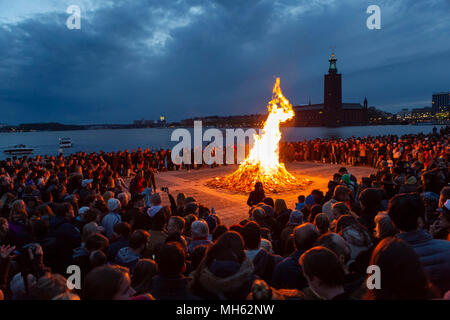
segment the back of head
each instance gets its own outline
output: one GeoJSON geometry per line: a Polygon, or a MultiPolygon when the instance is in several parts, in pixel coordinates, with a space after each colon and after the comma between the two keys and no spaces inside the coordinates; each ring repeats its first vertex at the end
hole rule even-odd
{"type": "Polygon", "coordinates": [[[338,219],[340,216],[345,215],[349,215],[350,213],[350,209],[346,203],[344,202],[338,202],[332,205],[333,216],[334,216],[338,219]]]}
{"type": "Polygon", "coordinates": [[[395,196],[391,199],[389,203],[388,214],[395,226],[401,231],[407,232],[417,230],[418,226],[418,219],[420,218],[424,221],[425,211],[425,207],[422,199],[419,194],[415,193],[411,193],[409,194],[400,194],[395,196]]]}
{"type": "Polygon", "coordinates": [[[147,244],[150,238],[150,236],[148,232],[144,230],[138,229],[133,232],[130,237],[129,242],[129,247],[133,249],[137,249],[141,247],[142,246],[147,244]]]}
{"type": "Polygon", "coordinates": [[[105,265],[100,267],[95,268],[88,273],[85,278],[82,287],[82,300],[113,300],[120,289],[125,277],[128,277],[128,269],[120,266],[105,265]]]}
{"type": "Polygon", "coordinates": [[[343,186],[337,186],[334,191],[333,198],[338,201],[346,201],[350,191],[347,187],[343,186]]]}
{"type": "Polygon", "coordinates": [[[108,246],[109,246],[109,242],[108,238],[103,235],[99,233],[96,233],[91,235],[86,238],[85,247],[88,251],[101,250],[105,251],[108,246]]]}
{"type": "Polygon", "coordinates": [[[314,224],[321,234],[325,233],[329,230],[330,224],[330,222],[327,214],[323,213],[319,213],[315,218],[314,220],[314,224]]]}
{"type": "Polygon", "coordinates": [[[261,232],[260,227],[256,222],[250,221],[243,228],[241,234],[244,240],[245,246],[247,249],[251,250],[259,248],[261,239],[261,232]]]}
{"type": "Polygon", "coordinates": [[[107,206],[109,211],[112,212],[119,212],[121,209],[121,204],[119,200],[114,198],[110,198],[107,202],[107,206]]]}
{"type": "Polygon", "coordinates": [[[313,224],[309,223],[303,223],[302,225],[298,226],[294,229],[294,240],[297,250],[307,250],[311,248],[312,247],[319,236],[319,233],[317,229],[313,224]]]}
{"type": "Polygon", "coordinates": [[[371,257],[370,265],[377,265],[381,271],[382,275],[382,284],[380,289],[374,290],[369,290],[369,296],[376,299],[385,300],[407,300],[418,299],[423,300],[431,298],[431,292],[429,282],[426,275],[419,257],[413,248],[404,241],[396,237],[388,237],[381,241],[374,250],[371,257]]]}
{"type": "Polygon", "coordinates": [[[175,224],[174,225],[178,231],[179,230],[182,233],[185,227],[185,219],[181,218],[183,217],[176,216],[172,216],[171,218],[170,216],[169,223],[175,224]]]}
{"type": "Polygon", "coordinates": [[[196,215],[198,215],[198,210],[199,206],[198,203],[194,202],[190,202],[185,205],[185,214],[187,215],[191,214],[196,215]]]}
{"type": "Polygon", "coordinates": [[[165,227],[167,223],[166,217],[166,213],[162,209],[155,213],[151,221],[151,230],[153,230],[162,231],[165,227]]]}
{"type": "Polygon", "coordinates": [[[379,238],[383,239],[387,237],[394,236],[398,232],[396,228],[387,214],[383,213],[379,213],[374,219],[376,225],[377,235],[379,238]]]}
{"type": "Polygon", "coordinates": [[[367,189],[363,190],[359,196],[359,200],[364,207],[370,209],[376,210],[380,208],[382,199],[382,195],[381,190],[380,190],[376,188],[365,188],[367,189]]]}
{"type": "Polygon", "coordinates": [[[169,277],[177,277],[183,272],[185,264],[185,253],[181,245],[177,242],[171,242],[163,244],[159,247],[156,253],[156,261],[158,265],[159,272],[162,276],[169,277]]]}
{"type": "Polygon", "coordinates": [[[358,224],[358,223],[357,219],[354,216],[347,214],[339,217],[336,223],[336,230],[335,228],[336,233],[339,233],[343,231],[346,227],[358,224]]]}
{"type": "Polygon", "coordinates": [[[68,292],[67,282],[65,278],[58,274],[54,274],[48,273],[43,276],[39,278],[32,290],[32,295],[34,299],[41,300],[51,300],[56,296],[60,294],[68,292]]]}
{"type": "Polygon", "coordinates": [[[205,238],[208,236],[209,232],[208,224],[203,220],[198,220],[194,222],[193,221],[191,228],[191,233],[193,238],[205,238]]]}
{"type": "Polygon", "coordinates": [[[315,277],[319,279],[325,286],[332,287],[342,286],[344,282],[344,270],[340,261],[336,255],[329,249],[319,246],[311,249],[306,252],[300,257],[299,262],[305,275],[311,280],[315,277]]]}
{"type": "Polygon", "coordinates": [[[209,247],[205,261],[208,263],[215,259],[218,260],[223,260],[234,261],[240,263],[245,259],[244,242],[241,235],[238,233],[233,231],[229,231],[220,236],[216,243],[209,247]]]}
{"type": "Polygon", "coordinates": [[[283,199],[276,199],[274,208],[275,212],[276,216],[277,215],[287,210],[287,206],[285,200],[283,199]]]}
{"type": "Polygon", "coordinates": [[[320,237],[317,242],[317,246],[321,246],[331,250],[336,256],[340,258],[342,263],[346,263],[350,258],[350,250],[344,238],[338,234],[332,232],[328,232],[320,237]]]}
{"type": "Polygon", "coordinates": [[[153,195],[152,193],[151,199],[151,203],[153,206],[157,206],[161,205],[162,201],[161,200],[160,194],[158,193],[154,193],[153,195]]]}
{"type": "Polygon", "coordinates": [[[121,222],[114,225],[113,229],[115,233],[126,239],[130,236],[131,230],[131,225],[125,222],[121,222]]]}
{"type": "Polygon", "coordinates": [[[152,280],[154,276],[158,273],[158,267],[155,261],[150,259],[139,259],[133,272],[131,282],[131,286],[133,287],[137,294],[142,294],[150,292],[152,287],[152,280]]]}
{"type": "Polygon", "coordinates": [[[267,205],[271,206],[273,209],[275,206],[275,204],[273,198],[269,197],[267,197],[263,199],[263,203],[265,203],[267,205]]]}

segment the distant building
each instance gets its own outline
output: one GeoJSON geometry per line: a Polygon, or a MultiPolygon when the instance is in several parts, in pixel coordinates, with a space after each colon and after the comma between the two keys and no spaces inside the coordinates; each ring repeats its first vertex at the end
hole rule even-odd
{"type": "Polygon", "coordinates": [[[432,117],[432,107],[424,107],[422,108],[415,108],[411,110],[411,118],[418,120],[423,119],[428,119],[432,117]]]}
{"type": "Polygon", "coordinates": [[[396,114],[396,119],[399,120],[406,120],[411,118],[411,111],[408,110],[410,109],[404,108],[401,111],[396,114]]]}
{"type": "Polygon", "coordinates": [[[158,125],[161,126],[165,126],[166,124],[166,120],[164,116],[162,115],[157,122],[158,125]]]}
{"type": "Polygon", "coordinates": [[[363,125],[368,123],[368,103],[366,97],[362,106],[360,103],[342,103],[342,83],[341,74],[337,73],[336,59],[334,53],[329,60],[330,64],[328,72],[324,77],[324,104],[312,104],[294,107],[295,117],[295,126],[325,126],[332,127],[352,125],[363,125]]]}
{"type": "Polygon", "coordinates": [[[433,114],[443,113],[450,112],[450,92],[442,92],[438,93],[433,93],[432,98],[432,110],[433,114]]]}

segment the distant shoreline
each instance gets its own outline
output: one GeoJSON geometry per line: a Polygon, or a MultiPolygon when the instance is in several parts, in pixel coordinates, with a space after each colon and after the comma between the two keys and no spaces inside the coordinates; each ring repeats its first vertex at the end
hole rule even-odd
{"type": "MultiPolygon", "coordinates": [[[[48,124],[37,124],[34,129],[31,124],[25,128],[18,126],[13,126],[0,128],[0,133],[15,133],[38,132],[57,132],[72,131],[95,130],[114,130],[137,129],[166,129],[189,128],[193,128],[193,125],[170,124],[163,126],[138,126],[130,124],[120,125],[116,124],[106,125],[64,125],[58,124],[58,126],[53,127],[48,124]],[[46,128],[42,128],[42,126],[46,126],[46,128]]],[[[450,125],[450,121],[442,121],[440,122],[424,122],[414,123],[399,122],[371,123],[366,126],[390,126],[394,125],[411,126],[441,126],[450,125]]],[[[262,126],[238,126],[228,125],[226,126],[222,125],[206,124],[208,125],[202,124],[206,128],[210,127],[219,128],[257,128],[262,126]]],[[[314,126],[280,126],[283,128],[333,128],[356,127],[361,125],[349,125],[347,126],[334,127],[314,126]]]]}

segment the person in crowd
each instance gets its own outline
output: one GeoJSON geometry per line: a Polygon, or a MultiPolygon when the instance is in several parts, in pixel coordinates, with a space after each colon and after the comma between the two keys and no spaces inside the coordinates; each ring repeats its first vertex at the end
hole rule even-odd
{"type": "Polygon", "coordinates": [[[319,247],[314,247],[303,253],[299,259],[299,264],[303,271],[304,276],[307,280],[309,287],[314,294],[321,299],[326,300],[346,300],[350,299],[349,295],[344,288],[344,271],[341,263],[336,255],[329,249],[318,246],[319,247]]]}
{"type": "Polygon", "coordinates": [[[168,236],[166,229],[168,212],[165,210],[169,207],[163,207],[152,217],[151,226],[150,231],[149,229],[150,239],[148,245],[148,249],[151,255],[155,253],[157,247],[165,242],[168,236]]]}
{"type": "Polygon", "coordinates": [[[130,300],[135,295],[135,291],[131,286],[130,276],[127,267],[106,265],[104,266],[98,267],[92,270],[85,278],[82,285],[81,298],[83,300],[130,300]]]}
{"type": "Polygon", "coordinates": [[[254,274],[258,276],[265,281],[270,284],[272,280],[273,271],[276,265],[282,260],[281,256],[271,254],[261,247],[261,229],[259,225],[253,221],[249,221],[243,228],[241,234],[244,240],[246,256],[253,262],[254,268],[254,274]]]}
{"type": "Polygon", "coordinates": [[[372,247],[373,243],[372,236],[365,227],[360,224],[354,216],[350,215],[343,215],[337,220],[336,227],[335,231],[345,239],[350,248],[351,254],[350,258],[347,262],[347,264],[353,263],[357,256],[363,251],[367,250],[372,247]]]}
{"type": "Polygon", "coordinates": [[[204,258],[194,273],[191,285],[191,291],[195,295],[203,299],[238,300],[244,300],[250,292],[254,279],[255,281],[253,262],[245,255],[244,245],[244,241],[239,233],[232,231],[228,231],[221,236],[217,241],[209,247],[204,258]]]}
{"type": "Polygon", "coordinates": [[[153,279],[158,273],[158,267],[157,263],[153,260],[149,259],[139,259],[134,270],[132,274],[131,281],[131,286],[135,291],[137,295],[141,295],[148,294],[152,290],[153,284],[153,279]]]}
{"type": "Polygon", "coordinates": [[[450,270],[450,242],[445,240],[434,239],[431,235],[425,228],[425,207],[422,199],[419,194],[415,193],[409,194],[400,194],[391,199],[388,210],[389,216],[396,227],[399,231],[398,237],[403,240],[414,248],[430,278],[431,282],[444,293],[450,290],[450,278],[448,270],[450,270]]]}
{"type": "Polygon", "coordinates": [[[327,214],[328,218],[329,218],[330,222],[334,220],[332,212],[332,206],[338,202],[346,202],[349,200],[349,196],[350,190],[345,186],[338,186],[334,189],[333,198],[323,204],[322,208],[322,212],[326,214],[327,214]]]}
{"type": "Polygon", "coordinates": [[[368,231],[372,234],[375,226],[374,218],[382,208],[381,207],[381,202],[382,198],[381,194],[381,190],[374,188],[368,188],[361,192],[359,196],[359,200],[361,208],[361,212],[358,219],[359,223],[366,227],[368,231]]]}
{"type": "Polygon", "coordinates": [[[272,285],[278,289],[296,289],[301,290],[307,286],[307,282],[303,275],[302,270],[298,262],[299,257],[306,251],[312,247],[319,236],[319,232],[313,224],[309,223],[303,223],[295,228],[293,233],[294,235],[294,240],[296,251],[277,264],[273,272],[272,285]]]}
{"type": "Polygon", "coordinates": [[[123,248],[119,250],[115,258],[116,263],[127,268],[132,272],[136,266],[138,262],[143,256],[144,252],[147,250],[150,237],[149,232],[142,230],[135,230],[131,235],[129,241],[129,246],[123,248]]]}
{"type": "Polygon", "coordinates": [[[323,213],[319,213],[315,218],[314,220],[314,224],[321,235],[325,234],[330,231],[330,222],[327,214],[323,213]]]}
{"type": "Polygon", "coordinates": [[[156,261],[158,265],[159,274],[154,277],[151,293],[157,300],[197,300],[198,298],[191,293],[188,288],[188,279],[183,274],[186,270],[186,261],[185,252],[179,243],[175,242],[169,242],[162,245],[159,249],[156,255],[156,261]]]}
{"type": "Polygon", "coordinates": [[[289,220],[286,226],[282,231],[280,235],[280,249],[283,255],[284,257],[284,255],[288,250],[287,251],[288,242],[292,242],[293,244],[293,232],[294,228],[303,223],[303,213],[297,210],[290,212],[289,220]]]}
{"type": "Polygon", "coordinates": [[[203,220],[197,220],[192,223],[191,230],[192,239],[188,247],[189,253],[192,253],[196,246],[201,245],[207,245],[211,243],[211,242],[208,238],[209,232],[209,228],[207,223],[203,220]]]}
{"type": "Polygon", "coordinates": [[[252,190],[247,201],[247,205],[251,207],[256,205],[264,200],[265,196],[265,194],[262,183],[260,182],[256,182],[255,185],[253,192],[252,190]]]}
{"type": "Polygon", "coordinates": [[[107,204],[109,212],[102,220],[102,225],[108,238],[111,239],[113,234],[115,224],[122,222],[121,215],[121,204],[119,200],[114,198],[112,198],[108,200],[107,204]]]}
{"type": "Polygon", "coordinates": [[[358,273],[354,271],[350,270],[349,266],[351,261],[352,250],[346,239],[337,233],[329,232],[329,233],[322,235],[317,241],[316,245],[325,247],[333,251],[338,258],[342,265],[342,268],[344,272],[344,281],[343,283],[344,289],[351,297],[360,298],[364,291],[364,278],[361,274],[366,274],[364,269],[364,273],[358,273]]]}
{"type": "Polygon", "coordinates": [[[416,251],[406,242],[397,237],[387,237],[380,242],[374,250],[370,261],[370,265],[376,265],[381,271],[381,283],[373,283],[376,289],[367,291],[366,299],[373,300],[426,300],[440,297],[430,281],[422,263],[416,251]]]}
{"type": "Polygon", "coordinates": [[[298,203],[297,201],[295,209],[296,210],[300,211],[305,205],[305,199],[306,199],[304,195],[299,195],[297,199],[298,199],[298,203]]]}
{"type": "Polygon", "coordinates": [[[65,272],[66,268],[70,263],[72,259],[72,254],[73,250],[81,245],[81,234],[74,224],[74,211],[72,205],[68,203],[59,203],[55,209],[55,217],[50,220],[49,236],[53,238],[56,244],[57,263],[54,270],[60,273],[65,272]]]}
{"type": "Polygon", "coordinates": [[[113,237],[114,241],[110,244],[107,250],[107,259],[109,262],[113,262],[119,250],[125,247],[129,247],[129,242],[131,231],[131,226],[125,222],[121,222],[114,225],[113,230],[113,237]]]}

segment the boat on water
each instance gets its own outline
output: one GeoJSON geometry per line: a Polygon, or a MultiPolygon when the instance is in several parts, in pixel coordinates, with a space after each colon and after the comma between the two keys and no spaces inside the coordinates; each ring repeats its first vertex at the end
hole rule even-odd
{"type": "Polygon", "coordinates": [[[30,154],[35,150],[32,148],[27,147],[23,144],[19,144],[19,145],[12,146],[5,149],[4,152],[5,153],[13,155],[17,155],[30,154]]]}
{"type": "Polygon", "coordinates": [[[70,148],[72,147],[72,143],[71,138],[65,137],[59,139],[60,143],[58,144],[60,144],[60,148],[70,148]]]}

